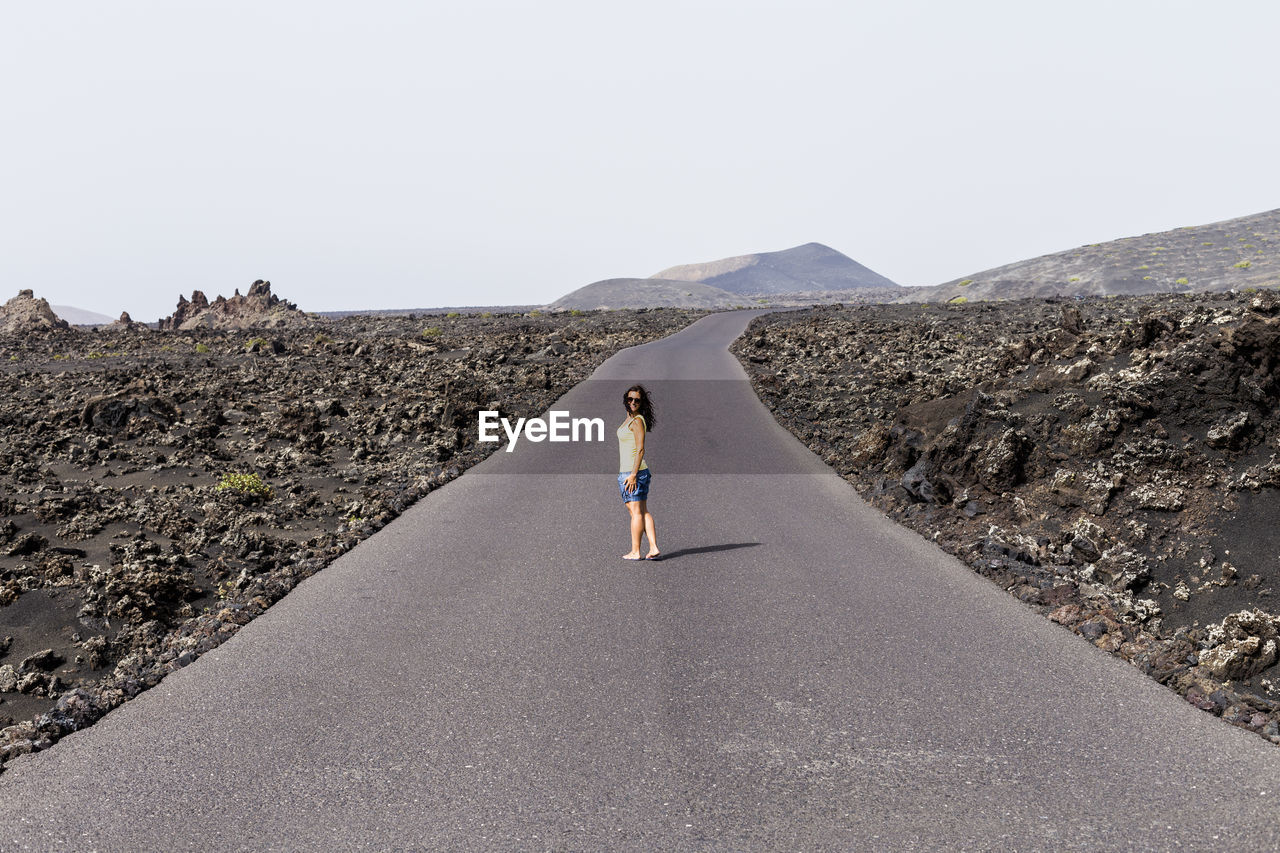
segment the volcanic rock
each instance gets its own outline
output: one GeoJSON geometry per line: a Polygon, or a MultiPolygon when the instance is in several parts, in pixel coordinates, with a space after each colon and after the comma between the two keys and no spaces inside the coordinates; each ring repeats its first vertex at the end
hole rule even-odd
{"type": "Polygon", "coordinates": [[[35,297],[31,289],[19,290],[19,294],[0,307],[0,332],[9,333],[20,333],[33,330],[52,329],[69,329],[69,324],[54,313],[47,300],[35,297]]]}
{"type": "Polygon", "coordinates": [[[18,668],[18,672],[31,672],[37,670],[51,671],[66,660],[50,648],[35,653],[23,659],[18,668]]]}
{"type": "Polygon", "coordinates": [[[1199,663],[1214,677],[1228,680],[1245,679],[1273,665],[1277,660],[1277,639],[1280,635],[1280,619],[1256,609],[1230,614],[1218,625],[1210,627],[1206,641],[1211,647],[1199,655],[1199,663]]]}
{"type": "MultiPolygon", "coordinates": [[[[83,727],[223,642],[307,577],[382,527],[420,497],[455,478],[498,446],[476,441],[476,411],[499,408],[510,418],[535,416],[616,350],[669,334],[701,316],[696,312],[662,310],[550,316],[515,313],[432,317],[429,323],[412,316],[352,317],[269,331],[195,328],[157,334],[142,326],[92,332],[0,336],[0,372],[6,373],[6,392],[0,399],[0,621],[15,653],[0,670],[0,761],[44,748],[66,733],[83,727]]],[[[188,320],[217,306],[195,293],[183,316],[188,320]]],[[[251,297],[270,304],[264,281],[251,297]]]]}
{"type": "Polygon", "coordinates": [[[246,295],[241,295],[237,288],[230,300],[220,295],[211,303],[202,291],[195,290],[190,301],[180,295],[174,314],[160,321],[160,328],[165,330],[220,329],[242,329],[254,327],[276,328],[309,324],[310,318],[293,303],[283,300],[271,292],[270,281],[256,280],[246,295]]]}
{"type": "Polygon", "coordinates": [[[119,318],[104,328],[112,330],[132,330],[145,328],[145,324],[139,323],[133,320],[128,312],[124,310],[119,318]]]}
{"type": "Polygon", "coordinates": [[[1260,732],[1273,723],[1280,743],[1280,618],[1271,599],[1280,587],[1280,423],[1274,415],[1280,404],[1280,294],[1264,293],[1159,295],[1064,301],[1059,298],[947,305],[865,305],[769,314],[756,319],[732,349],[775,417],[882,511],[960,557],[1021,600],[1054,613],[1053,618],[1232,723],[1260,732]]]}
{"type": "Polygon", "coordinates": [[[98,433],[119,433],[142,421],[166,430],[181,417],[181,410],[172,399],[133,388],[119,393],[94,397],[88,400],[81,411],[80,418],[82,424],[98,433]]]}

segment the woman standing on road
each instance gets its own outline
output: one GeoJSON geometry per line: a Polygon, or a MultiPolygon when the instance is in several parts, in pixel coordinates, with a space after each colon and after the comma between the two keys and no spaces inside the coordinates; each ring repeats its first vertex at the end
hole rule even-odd
{"type": "Polygon", "coordinates": [[[624,503],[629,512],[630,524],[631,550],[622,557],[627,560],[642,560],[640,550],[642,533],[647,535],[649,542],[649,552],[643,559],[657,561],[661,556],[656,541],[654,517],[646,508],[651,476],[645,456],[646,435],[653,430],[656,420],[649,394],[643,386],[637,384],[627,389],[623,399],[627,417],[617,431],[620,457],[618,482],[624,503]]]}

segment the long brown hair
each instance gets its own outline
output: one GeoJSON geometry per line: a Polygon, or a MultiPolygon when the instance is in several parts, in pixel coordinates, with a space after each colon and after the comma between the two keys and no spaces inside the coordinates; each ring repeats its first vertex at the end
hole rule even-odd
{"type": "Polygon", "coordinates": [[[630,416],[631,411],[627,403],[627,397],[633,392],[638,392],[641,398],[636,414],[643,417],[647,432],[653,432],[656,424],[656,416],[651,398],[644,385],[636,384],[627,389],[624,393],[624,407],[630,416]]]}

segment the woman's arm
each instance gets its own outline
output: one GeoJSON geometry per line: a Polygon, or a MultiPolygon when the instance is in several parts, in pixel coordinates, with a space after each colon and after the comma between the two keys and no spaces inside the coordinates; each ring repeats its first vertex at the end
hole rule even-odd
{"type": "Polygon", "coordinates": [[[633,467],[633,475],[638,473],[641,464],[644,458],[646,429],[642,418],[638,416],[632,420],[630,428],[635,437],[636,449],[635,461],[633,467]]]}
{"type": "Polygon", "coordinates": [[[645,429],[641,417],[633,418],[629,427],[635,438],[636,450],[632,471],[625,482],[628,491],[634,491],[637,486],[638,473],[643,460],[644,452],[645,429]]]}

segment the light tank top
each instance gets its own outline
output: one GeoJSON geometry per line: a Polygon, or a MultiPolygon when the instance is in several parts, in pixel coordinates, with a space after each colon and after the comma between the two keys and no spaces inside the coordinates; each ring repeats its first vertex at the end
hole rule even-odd
{"type": "MultiPolygon", "coordinates": [[[[631,417],[618,428],[617,433],[619,445],[619,473],[630,473],[633,468],[637,452],[636,439],[630,428],[631,417]]],[[[642,459],[639,470],[645,470],[649,467],[646,459],[642,459]]],[[[634,417],[638,418],[647,431],[647,424],[641,414],[634,417]]]]}

